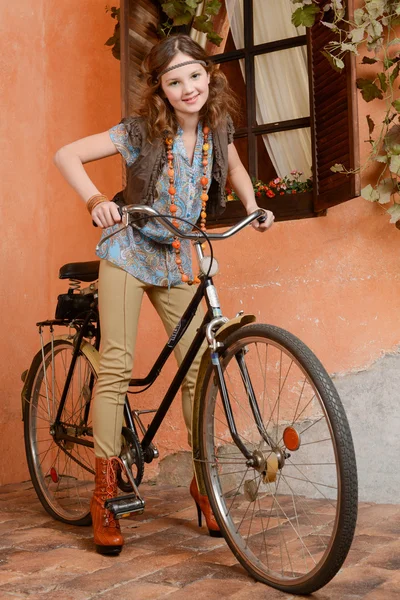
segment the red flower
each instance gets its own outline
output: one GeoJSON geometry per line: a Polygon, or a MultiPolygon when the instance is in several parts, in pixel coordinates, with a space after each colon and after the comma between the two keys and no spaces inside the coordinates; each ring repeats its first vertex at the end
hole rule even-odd
{"type": "Polygon", "coordinates": [[[267,196],[271,198],[275,196],[275,194],[272,190],[268,190],[266,193],[267,196]]]}
{"type": "Polygon", "coordinates": [[[281,190],[280,195],[284,195],[284,192],[282,191],[281,190]]]}
{"type": "Polygon", "coordinates": [[[261,192],[259,191],[257,191],[255,195],[257,196],[255,197],[261,197],[261,192]]]}
{"type": "Polygon", "coordinates": [[[293,189],[291,192],[292,194],[296,194],[297,193],[296,190],[293,189]]]}

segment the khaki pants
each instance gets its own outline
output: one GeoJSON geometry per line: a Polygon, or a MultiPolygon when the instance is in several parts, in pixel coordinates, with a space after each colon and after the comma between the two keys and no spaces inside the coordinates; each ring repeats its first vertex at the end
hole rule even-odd
{"type": "MultiPolygon", "coordinates": [[[[95,456],[108,458],[119,455],[121,447],[121,430],[123,423],[123,412],[125,397],[132,374],[137,328],[143,293],[146,292],[162,321],[169,337],[195,292],[195,288],[187,285],[180,285],[169,289],[144,283],[106,260],[100,262],[99,285],[99,307],[101,330],[100,367],[93,409],[93,427],[95,451],[95,456]]],[[[182,385],[182,395],[183,413],[190,440],[191,436],[191,417],[197,373],[204,348],[202,346],[182,385]]],[[[180,342],[175,349],[175,354],[178,364],[181,363],[202,321],[203,312],[200,306],[195,316],[180,342]]],[[[154,361],[158,354],[154,351],[154,361]]]]}

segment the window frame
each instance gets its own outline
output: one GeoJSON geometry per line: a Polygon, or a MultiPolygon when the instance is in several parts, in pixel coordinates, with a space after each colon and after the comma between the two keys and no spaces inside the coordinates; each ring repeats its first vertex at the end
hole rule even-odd
{"type": "MultiPolygon", "coordinates": [[[[335,189],[323,197],[320,190],[318,155],[318,141],[324,126],[323,122],[318,123],[318,115],[316,114],[314,65],[316,54],[313,50],[313,42],[314,32],[322,27],[324,39],[333,34],[318,23],[304,35],[254,45],[253,0],[243,0],[244,48],[213,55],[212,60],[219,65],[229,61],[243,59],[245,63],[246,98],[246,110],[247,122],[246,127],[240,127],[235,133],[235,139],[247,137],[248,143],[248,170],[250,177],[257,178],[257,139],[261,134],[265,134],[309,127],[311,131],[311,143],[312,165],[314,183],[313,191],[292,195],[288,194],[271,198],[263,197],[257,199],[258,205],[273,211],[277,221],[300,219],[326,215],[327,208],[360,195],[359,182],[356,175],[348,177],[338,174],[331,174],[335,189]],[[256,118],[255,57],[277,51],[307,45],[310,107],[310,116],[286,121],[257,125],[256,118]]],[[[346,69],[342,77],[342,85],[344,77],[347,94],[347,107],[349,115],[349,157],[348,168],[355,169],[358,165],[358,122],[355,80],[355,57],[349,56],[346,60],[346,69]]],[[[238,201],[228,201],[224,212],[220,217],[208,217],[208,227],[230,226],[246,213],[238,201]]],[[[348,11],[352,14],[354,0],[348,0],[348,11]]],[[[332,69],[326,60],[327,72],[332,69]]]]}
{"type": "Polygon", "coordinates": [[[242,127],[235,132],[235,138],[248,137],[248,155],[249,173],[251,177],[257,177],[257,139],[259,135],[309,127],[311,126],[311,116],[266,124],[256,125],[256,118],[255,57],[269,53],[303,46],[307,46],[307,34],[255,45],[254,42],[253,0],[245,0],[244,5],[244,48],[224,53],[214,54],[211,58],[217,65],[234,60],[244,59],[245,65],[246,98],[247,126],[242,127]]]}
{"type": "MultiPolygon", "coordinates": [[[[269,53],[308,45],[308,38],[307,34],[254,45],[254,21],[253,0],[245,0],[243,4],[244,38],[244,48],[212,55],[212,59],[217,65],[234,60],[244,59],[246,88],[246,109],[247,125],[236,130],[234,138],[247,138],[248,144],[248,171],[251,178],[258,178],[257,139],[260,135],[310,127],[312,123],[311,116],[271,123],[257,124],[256,113],[255,57],[269,53]]],[[[293,195],[288,194],[272,198],[262,197],[256,200],[260,206],[273,211],[277,220],[297,219],[318,216],[314,209],[312,192],[293,195]]],[[[239,205],[239,201],[229,201],[223,214],[218,217],[209,217],[207,221],[209,228],[233,224],[246,212],[239,205]]]]}

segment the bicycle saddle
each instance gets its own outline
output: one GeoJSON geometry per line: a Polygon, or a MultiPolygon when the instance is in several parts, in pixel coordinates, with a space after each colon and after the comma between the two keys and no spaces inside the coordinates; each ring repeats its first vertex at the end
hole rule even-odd
{"type": "Polygon", "coordinates": [[[98,279],[99,267],[100,261],[98,260],[96,261],[83,262],[73,263],[69,263],[64,265],[60,268],[59,275],[59,279],[75,279],[80,281],[89,282],[94,281],[98,279]]]}

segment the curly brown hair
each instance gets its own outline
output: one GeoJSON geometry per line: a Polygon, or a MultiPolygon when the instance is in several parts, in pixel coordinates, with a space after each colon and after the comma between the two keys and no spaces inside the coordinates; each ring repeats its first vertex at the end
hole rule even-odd
{"type": "Polygon", "coordinates": [[[230,88],[225,75],[220,71],[219,66],[214,64],[201,46],[194,41],[190,36],[182,34],[176,34],[162,40],[153,47],[143,61],[141,70],[147,84],[140,107],[135,111],[137,115],[144,117],[147,127],[147,132],[149,140],[170,135],[176,135],[178,125],[175,112],[167,99],[163,96],[159,74],[167,67],[176,54],[181,52],[196,60],[204,61],[206,64],[205,68],[210,77],[209,96],[199,115],[202,120],[213,130],[225,121],[228,114],[235,120],[239,113],[239,102],[236,96],[230,88]]]}

